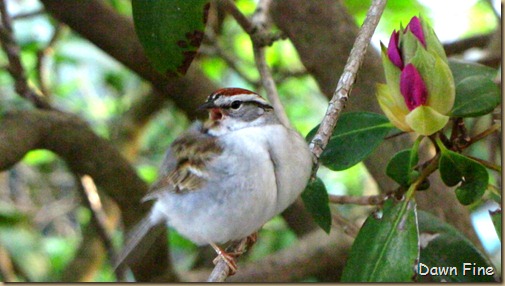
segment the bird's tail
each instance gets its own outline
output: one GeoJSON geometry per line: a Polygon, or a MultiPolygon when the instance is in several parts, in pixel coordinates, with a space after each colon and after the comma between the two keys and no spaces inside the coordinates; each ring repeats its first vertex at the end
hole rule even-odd
{"type": "Polygon", "coordinates": [[[162,228],[153,228],[163,221],[159,219],[154,219],[151,213],[144,218],[127,234],[123,248],[116,258],[112,269],[117,269],[120,265],[126,262],[134,261],[138,258],[142,257],[147,251],[151,245],[161,232],[162,231],[156,231],[156,233],[150,233],[148,236],[147,234],[151,229],[155,229],[162,230],[162,228]],[[143,247],[136,247],[141,245],[143,247]]]}

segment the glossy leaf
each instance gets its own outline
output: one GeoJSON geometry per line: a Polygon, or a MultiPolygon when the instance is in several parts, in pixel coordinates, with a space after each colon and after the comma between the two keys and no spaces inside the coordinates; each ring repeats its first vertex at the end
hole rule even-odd
{"type": "Polygon", "coordinates": [[[483,76],[488,79],[493,80],[497,75],[497,70],[484,65],[474,63],[466,62],[458,60],[450,59],[449,62],[449,66],[453,75],[454,80],[456,84],[457,84],[466,78],[474,76],[483,76]]]}
{"type": "MultiPolygon", "coordinates": [[[[321,156],[321,163],[332,170],[337,171],[344,170],[360,162],[373,152],[383,140],[387,133],[394,128],[387,118],[383,115],[367,112],[354,112],[342,114],[332,135],[329,142],[321,156]]],[[[316,126],[307,136],[309,142],[318,130],[319,126],[316,126]]]]}
{"type": "Polygon", "coordinates": [[[391,199],[385,202],[381,218],[377,218],[375,214],[370,215],[365,222],[354,242],[350,255],[343,272],[341,282],[411,282],[414,275],[414,267],[418,257],[418,234],[415,202],[411,201],[394,204],[391,199]]]}
{"type": "Polygon", "coordinates": [[[209,6],[209,0],[174,0],[170,1],[162,0],[132,0],[132,11],[136,32],[148,58],[149,58],[155,69],[164,74],[185,74],[196,54],[198,48],[203,40],[205,24],[209,6]]]}
{"type": "Polygon", "coordinates": [[[388,163],[386,170],[386,174],[395,181],[402,186],[408,187],[418,174],[418,173],[412,169],[417,165],[418,161],[417,151],[414,156],[412,153],[412,149],[407,149],[399,152],[394,155],[388,163]]]}
{"type": "Polygon", "coordinates": [[[453,75],[456,86],[456,97],[454,106],[451,112],[451,116],[456,117],[471,117],[480,116],[489,113],[499,104],[501,100],[499,88],[493,81],[497,75],[497,71],[489,67],[477,64],[451,60],[449,66],[453,75]]]}
{"type": "Polygon", "coordinates": [[[499,209],[495,211],[490,211],[491,218],[493,222],[494,226],[500,240],[502,239],[502,214],[501,209],[499,209]]]}
{"type": "Polygon", "coordinates": [[[500,91],[497,85],[491,80],[483,76],[473,76],[464,79],[456,85],[456,96],[454,106],[451,112],[451,117],[475,117],[484,115],[491,112],[500,103],[501,99],[500,91]]]}
{"type": "Polygon", "coordinates": [[[304,191],[301,195],[301,197],[307,210],[310,212],[314,220],[326,233],[330,233],[331,227],[331,213],[329,207],[329,203],[328,194],[325,186],[321,179],[317,178],[315,180],[309,183],[304,191]]]}
{"type": "Polygon", "coordinates": [[[489,177],[488,173],[484,166],[477,162],[460,154],[447,150],[443,150],[439,163],[439,169],[443,182],[448,186],[454,186],[461,182],[461,185],[456,188],[456,195],[461,204],[468,205],[476,201],[481,198],[487,188],[489,177]]]}
{"type": "MultiPolygon", "coordinates": [[[[420,210],[418,214],[419,226],[420,258],[418,268],[417,280],[424,282],[487,282],[496,281],[493,276],[479,275],[473,275],[471,270],[464,271],[464,263],[474,263],[478,267],[493,267],[487,259],[468,239],[457,230],[448,224],[441,221],[436,217],[420,210]],[[433,273],[438,275],[431,275],[429,271],[438,271],[433,273]],[[450,268],[451,267],[456,267],[456,272],[450,268]],[[444,273],[440,271],[453,271],[444,273]]],[[[467,269],[474,265],[466,265],[467,269]]]]}

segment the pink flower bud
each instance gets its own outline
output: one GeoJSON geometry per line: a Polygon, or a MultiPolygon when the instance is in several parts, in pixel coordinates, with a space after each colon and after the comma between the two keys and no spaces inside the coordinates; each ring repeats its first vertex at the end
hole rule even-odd
{"type": "Polygon", "coordinates": [[[419,18],[415,16],[416,17],[413,17],[407,26],[405,30],[406,33],[409,30],[416,36],[425,48],[426,48],[426,42],[421,23],[419,18]]]}
{"type": "Polygon", "coordinates": [[[391,35],[387,50],[387,53],[389,58],[394,65],[401,69],[403,69],[404,66],[402,58],[400,53],[399,46],[399,31],[394,30],[392,34],[391,35]]]}
{"type": "Polygon", "coordinates": [[[400,91],[403,96],[408,109],[411,111],[417,107],[426,103],[428,95],[426,87],[424,82],[420,74],[417,70],[413,64],[407,64],[403,70],[400,77],[400,91]]]}

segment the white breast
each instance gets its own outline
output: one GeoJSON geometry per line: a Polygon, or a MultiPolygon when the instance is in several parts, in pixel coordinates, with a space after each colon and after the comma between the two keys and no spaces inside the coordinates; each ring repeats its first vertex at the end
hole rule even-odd
{"type": "Polygon", "coordinates": [[[268,126],[264,127],[251,127],[235,131],[221,137],[220,142],[224,147],[224,152],[209,163],[209,179],[202,189],[184,194],[167,193],[157,201],[154,212],[161,212],[167,219],[168,224],[197,244],[206,244],[210,242],[221,243],[246,237],[259,229],[266,222],[276,214],[277,204],[277,186],[272,162],[268,150],[269,139],[265,136],[264,128],[269,129],[273,127],[268,126]]]}

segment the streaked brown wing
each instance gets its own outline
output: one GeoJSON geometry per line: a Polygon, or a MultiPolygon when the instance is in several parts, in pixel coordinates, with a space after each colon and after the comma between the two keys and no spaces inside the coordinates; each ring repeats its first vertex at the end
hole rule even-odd
{"type": "Polygon", "coordinates": [[[208,174],[205,167],[208,162],[218,155],[222,153],[222,148],[218,143],[217,138],[200,132],[193,131],[185,134],[177,139],[172,143],[170,152],[172,156],[169,160],[176,160],[175,168],[167,173],[151,186],[150,190],[144,200],[148,200],[157,197],[160,192],[169,191],[178,193],[189,192],[201,188],[206,181],[208,174]]]}

